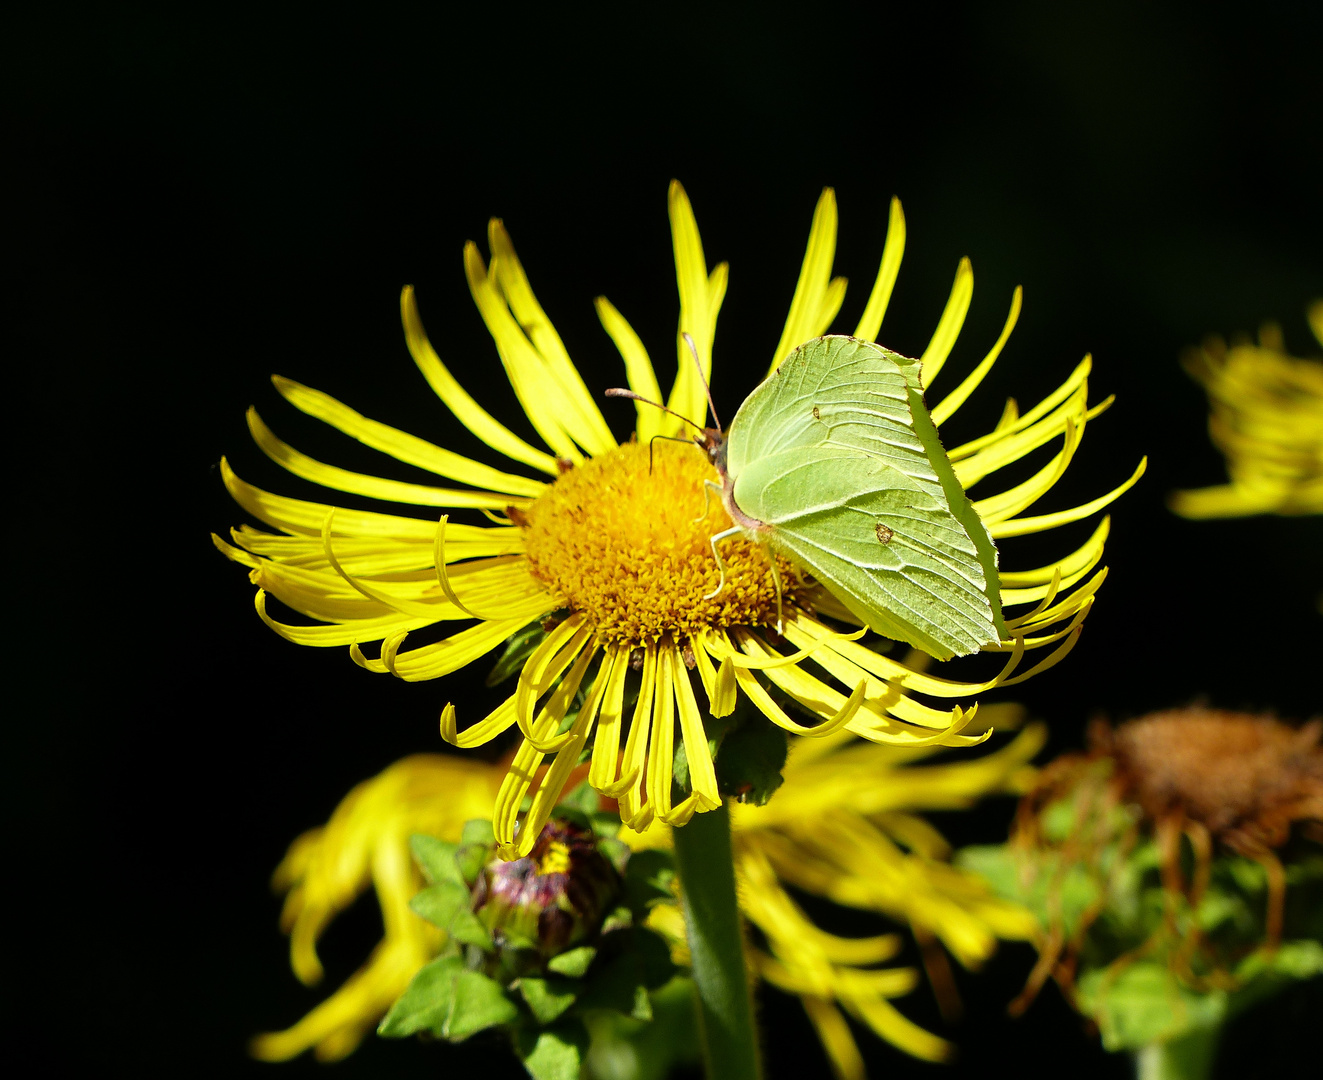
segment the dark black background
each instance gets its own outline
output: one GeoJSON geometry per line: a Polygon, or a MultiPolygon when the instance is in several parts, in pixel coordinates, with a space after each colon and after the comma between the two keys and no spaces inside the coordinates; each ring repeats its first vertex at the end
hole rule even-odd
{"type": "MultiPolygon", "coordinates": [[[[1128,716],[1197,698],[1299,718],[1319,711],[1321,533],[1317,519],[1186,523],[1163,509],[1167,490],[1220,481],[1222,463],[1205,438],[1205,399],[1176,364],[1185,345],[1278,318],[1294,351],[1313,351],[1303,308],[1323,291],[1317,5],[1020,3],[913,12],[893,5],[504,7],[484,15],[405,6],[248,13],[221,4],[6,15],[7,242],[14,263],[10,407],[12,666],[31,686],[11,719],[12,833],[27,921],[11,925],[27,973],[12,981],[23,1049],[48,1065],[78,1061],[196,1075],[323,1075],[312,1062],[262,1067],[243,1056],[248,1035],[293,1021],[363,958],[379,930],[366,903],[327,937],[328,984],[311,993],[292,980],[265,880],[290,838],[324,819],[348,788],[408,752],[439,750],[436,715],[452,697],[481,709],[480,672],[415,686],[366,675],[343,652],[296,649],[257,623],[245,574],[213,552],[206,535],[242,520],[221,487],[215,463],[227,453],[245,478],[288,494],[311,494],[252,447],[242,417],[250,402],[298,447],[347,467],[390,472],[373,454],[285,407],[265,380],[273,370],[326,390],[365,413],[468,453],[483,453],[429,393],[406,355],[396,319],[400,285],[415,283],[432,340],[469,389],[509,424],[522,422],[461,278],[460,246],[503,215],[542,301],[592,389],[620,382],[619,363],[590,306],[606,292],[660,357],[669,357],[677,305],[665,213],[666,182],[678,176],[692,195],[709,261],[730,260],[732,280],[717,333],[716,401],[728,416],[756,381],[780,333],[819,189],[834,184],[842,207],[837,269],[852,279],[841,328],[860,312],[879,258],[890,195],[904,199],[910,244],[882,339],[904,353],[921,351],[941,310],[959,256],[971,256],[978,281],[948,386],[995,338],[1015,284],[1026,286],[1025,313],[997,371],[946,438],[960,440],[992,422],[1005,395],[1035,402],[1087,352],[1095,354],[1094,398],[1118,394],[1045,509],[1085,500],[1121,480],[1146,452],[1151,471],[1114,509],[1109,578],[1076,653],[1016,694],[1053,727],[1053,751],[1077,745],[1090,715],[1128,716]]],[[[1105,1056],[1051,988],[1020,1022],[1001,1016],[1031,963],[1028,949],[1006,948],[981,978],[962,978],[969,1005],[956,1069],[922,1066],[861,1035],[876,1075],[1126,1075],[1126,1060],[1105,1056]]],[[[1279,1075],[1319,1007],[1307,989],[1242,1021],[1231,1034],[1222,1075],[1279,1075]]],[[[498,1047],[441,1048],[371,1041],[332,1076],[519,1073],[498,1047]]],[[[826,1072],[815,1038],[795,1001],[769,993],[764,1001],[770,1078],[826,1072]]],[[[940,822],[959,841],[1004,836],[1009,803],[940,822]]],[[[924,991],[901,1003],[920,1022],[941,1024],[924,991]]],[[[1060,549],[1006,546],[1012,566],[1060,549]]],[[[631,411],[608,411],[623,436],[631,411]]]]}

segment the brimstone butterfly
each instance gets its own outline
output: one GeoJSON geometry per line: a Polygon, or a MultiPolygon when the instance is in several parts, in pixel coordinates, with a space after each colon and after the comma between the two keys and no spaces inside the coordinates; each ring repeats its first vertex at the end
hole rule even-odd
{"type": "MultiPolygon", "coordinates": [[[[996,547],[955,475],[924,403],[919,363],[868,341],[829,335],[802,344],[744,400],[726,434],[713,427],[695,439],[721,474],[720,495],[734,527],[711,538],[715,555],[719,541],[737,534],[764,545],[807,571],[862,622],[884,636],[909,643],[940,659],[969,654],[1007,637],[1000,609],[996,547]]],[[[637,396],[627,391],[607,391],[614,396],[637,396]]]]}

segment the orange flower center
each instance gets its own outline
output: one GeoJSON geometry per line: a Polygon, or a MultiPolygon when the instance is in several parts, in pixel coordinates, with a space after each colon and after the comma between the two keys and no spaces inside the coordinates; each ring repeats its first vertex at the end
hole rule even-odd
{"type": "MultiPolygon", "coordinates": [[[[648,445],[629,443],[565,473],[527,511],[526,552],[533,574],[573,610],[586,613],[596,625],[599,641],[643,645],[669,633],[682,641],[707,628],[776,625],[776,591],[767,549],[736,536],[718,545],[725,568],[725,585],[709,600],[704,596],[717,590],[721,574],[712,553],[710,537],[732,526],[716,492],[711,492],[705,509],[703,481],[719,477],[700,448],[659,440],[653,444],[651,467],[648,445]]],[[[777,558],[787,605],[802,582],[790,563],[777,558]]]]}

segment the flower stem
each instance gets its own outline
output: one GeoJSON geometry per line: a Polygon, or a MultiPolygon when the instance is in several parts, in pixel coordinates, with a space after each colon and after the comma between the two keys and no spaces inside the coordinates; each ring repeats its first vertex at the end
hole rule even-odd
{"type": "Polygon", "coordinates": [[[1214,1026],[1195,1029],[1182,1037],[1167,1042],[1150,1044],[1134,1053],[1137,1080],[1207,1080],[1212,1074],[1221,1027],[1214,1026]]]}
{"type": "Polygon", "coordinates": [[[699,1007],[700,1031],[707,1075],[710,1080],[759,1080],[762,1071],[744,955],[742,928],[736,893],[728,807],[724,804],[715,811],[697,814],[684,826],[673,830],[674,850],[682,888],[682,898],[699,1007]]]}

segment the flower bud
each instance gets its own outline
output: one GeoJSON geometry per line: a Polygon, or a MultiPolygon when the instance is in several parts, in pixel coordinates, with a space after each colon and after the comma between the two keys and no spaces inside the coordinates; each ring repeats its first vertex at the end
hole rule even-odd
{"type": "Polygon", "coordinates": [[[561,818],[547,822],[528,856],[508,862],[493,858],[483,869],[473,887],[473,910],[490,932],[499,952],[534,950],[542,963],[574,946],[586,943],[597,933],[621,891],[620,876],[610,861],[600,852],[592,829],[561,818]]]}

